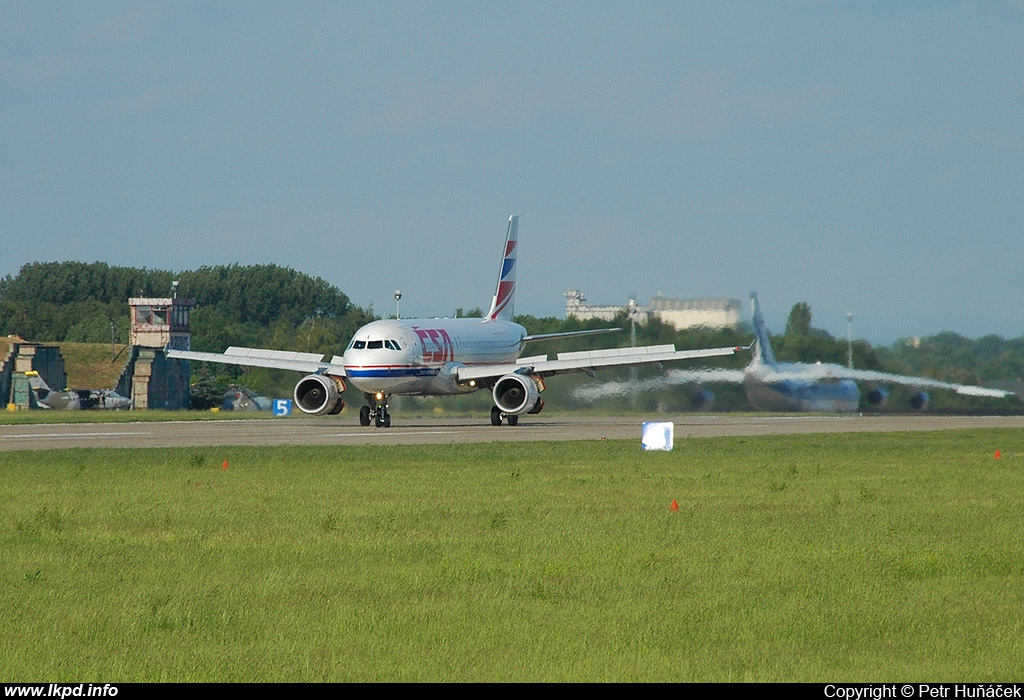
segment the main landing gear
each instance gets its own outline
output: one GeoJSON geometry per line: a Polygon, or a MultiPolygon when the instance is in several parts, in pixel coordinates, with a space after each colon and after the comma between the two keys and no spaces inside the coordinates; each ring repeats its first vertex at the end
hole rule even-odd
{"type": "Polygon", "coordinates": [[[380,392],[375,394],[365,393],[364,395],[368,404],[360,408],[360,426],[369,426],[373,422],[377,428],[383,427],[387,428],[391,428],[391,418],[388,408],[387,400],[388,396],[380,392]]]}
{"type": "Polygon", "coordinates": [[[492,406],[490,417],[492,426],[500,426],[504,416],[509,426],[517,426],[519,415],[509,414],[505,414],[496,406],[492,406]]]}

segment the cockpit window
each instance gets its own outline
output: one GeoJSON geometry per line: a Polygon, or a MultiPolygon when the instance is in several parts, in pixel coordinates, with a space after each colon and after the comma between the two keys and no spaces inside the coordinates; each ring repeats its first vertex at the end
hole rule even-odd
{"type": "Polygon", "coordinates": [[[397,341],[389,339],[387,340],[356,340],[351,343],[350,348],[358,350],[369,349],[385,349],[400,351],[401,348],[397,341]]]}

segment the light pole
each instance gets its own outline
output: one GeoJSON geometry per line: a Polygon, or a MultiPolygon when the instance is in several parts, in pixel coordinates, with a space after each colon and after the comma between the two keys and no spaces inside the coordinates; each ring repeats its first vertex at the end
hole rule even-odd
{"type": "Polygon", "coordinates": [[[396,303],[396,319],[400,319],[400,300],[402,297],[402,292],[399,290],[395,290],[394,296],[396,303]]]}
{"type": "Polygon", "coordinates": [[[852,337],[851,332],[852,316],[852,312],[846,312],[848,322],[847,327],[847,339],[848,343],[847,360],[847,366],[852,369],[852,337]]]}
{"type": "MultiPolygon", "coordinates": [[[[636,347],[636,321],[638,309],[634,294],[629,298],[627,306],[631,327],[631,347],[636,347]]],[[[637,400],[637,391],[636,384],[638,377],[637,367],[630,367],[631,399],[631,405],[635,407],[637,400]]]]}
{"type": "Polygon", "coordinates": [[[628,301],[627,308],[631,324],[631,347],[636,347],[636,318],[638,311],[637,304],[635,298],[631,297],[628,301]]]}

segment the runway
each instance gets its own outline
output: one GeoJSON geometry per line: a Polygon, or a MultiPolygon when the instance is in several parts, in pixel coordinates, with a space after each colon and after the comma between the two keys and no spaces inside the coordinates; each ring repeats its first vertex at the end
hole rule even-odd
{"type": "Polygon", "coordinates": [[[683,414],[670,416],[630,417],[559,416],[524,418],[517,427],[491,426],[486,417],[461,419],[410,417],[404,420],[398,416],[392,429],[363,428],[350,417],[294,418],[279,419],[13,425],[0,425],[0,451],[76,448],[219,446],[445,444],[450,443],[630,439],[640,442],[642,425],[645,420],[673,422],[675,441],[698,437],[896,431],[931,431],[967,428],[1024,427],[1024,416],[938,416],[784,415],[774,416],[738,414],[720,415],[683,414]]]}

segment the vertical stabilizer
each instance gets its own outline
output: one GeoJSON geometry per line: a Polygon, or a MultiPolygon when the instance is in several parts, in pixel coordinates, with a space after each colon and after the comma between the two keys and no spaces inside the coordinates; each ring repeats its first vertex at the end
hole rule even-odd
{"type": "Polygon", "coordinates": [[[764,320],[760,310],[757,294],[752,291],[750,297],[753,329],[755,334],[755,341],[752,350],[755,362],[771,366],[774,366],[776,362],[770,344],[764,320]]]}
{"type": "Polygon", "coordinates": [[[518,228],[518,215],[510,215],[502,263],[494,297],[489,311],[486,316],[486,320],[499,320],[512,321],[514,312],[514,301],[516,285],[516,272],[518,228]]]}
{"type": "Polygon", "coordinates": [[[34,396],[36,404],[41,408],[61,408],[61,395],[50,388],[36,370],[30,370],[25,373],[34,396]]]}
{"type": "Polygon", "coordinates": [[[25,372],[25,376],[27,377],[31,389],[40,397],[44,397],[52,391],[36,370],[30,370],[25,372]]]}

